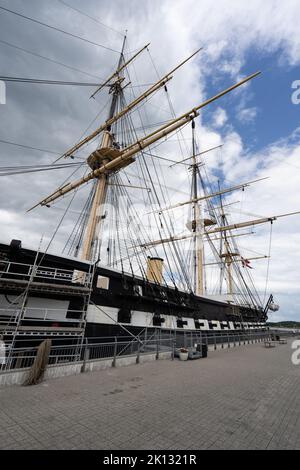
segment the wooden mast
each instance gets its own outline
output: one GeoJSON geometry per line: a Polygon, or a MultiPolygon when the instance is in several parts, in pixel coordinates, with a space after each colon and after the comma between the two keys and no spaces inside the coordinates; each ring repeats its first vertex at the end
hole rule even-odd
{"type": "Polygon", "coordinates": [[[97,177],[101,174],[106,174],[112,171],[117,171],[134,161],[133,156],[138,154],[145,148],[167,136],[191,121],[195,117],[199,115],[199,110],[257,76],[261,72],[258,72],[249,76],[209,99],[179,117],[174,119],[168,123],[122,150],[115,153],[107,164],[104,163],[85,176],[74,182],[70,182],[59,188],[50,195],[33,206],[26,212],[28,212],[39,206],[46,206],[78,187],[97,177]]]}
{"type": "MultiPolygon", "coordinates": [[[[94,138],[104,130],[106,129],[119,119],[130,111],[149,96],[162,87],[166,85],[167,82],[173,78],[172,74],[203,49],[200,48],[180,63],[178,65],[165,75],[138,97],[136,98],[124,108],[117,113],[109,119],[89,135],[75,145],[66,152],[60,158],[64,157],[65,158],[70,156],[80,148],[94,138]]],[[[105,83],[105,84],[109,82],[116,75],[116,71],[105,83]]],[[[119,70],[124,69],[124,65],[119,70]]],[[[145,48],[141,49],[144,50],[145,48]]]]}
{"type": "Polygon", "coordinates": [[[181,202],[171,206],[153,211],[154,212],[160,212],[178,208],[179,207],[199,201],[205,200],[210,198],[214,198],[223,194],[235,191],[236,190],[242,189],[243,190],[251,184],[267,179],[269,177],[263,177],[265,178],[261,178],[243,183],[236,186],[235,186],[206,195],[195,198],[193,198],[187,201],[181,202]]]}
{"type": "Polygon", "coordinates": [[[201,208],[198,203],[197,199],[198,195],[197,174],[198,170],[197,165],[196,155],[195,138],[195,123],[192,119],[192,189],[194,202],[193,207],[193,214],[192,227],[194,242],[194,291],[196,295],[204,295],[204,284],[203,261],[203,238],[202,234],[203,230],[203,223],[201,215],[201,208]]]}
{"type": "Polygon", "coordinates": [[[227,292],[228,296],[232,297],[233,293],[233,283],[232,268],[233,256],[238,255],[236,254],[231,252],[229,243],[226,236],[226,232],[225,231],[224,238],[225,251],[222,255],[221,253],[221,257],[225,258],[225,262],[227,271],[226,281],[227,279],[227,292]]]}
{"type": "MultiPolygon", "coordinates": [[[[83,245],[81,255],[81,259],[86,260],[91,260],[93,256],[94,248],[97,248],[99,236],[100,228],[99,224],[101,223],[104,217],[104,206],[107,192],[108,180],[108,175],[102,173],[98,178],[96,182],[96,187],[92,205],[89,216],[83,241],[83,245]]],[[[104,133],[100,148],[105,148],[105,141],[109,140],[111,135],[107,136],[108,133],[104,133]]]]}
{"type": "MultiPolygon", "coordinates": [[[[86,260],[92,260],[98,246],[98,242],[101,231],[101,227],[104,217],[104,208],[107,192],[109,174],[103,173],[97,176],[95,192],[86,228],[81,255],[81,259],[86,260]]],[[[121,79],[119,72],[123,70],[122,63],[124,56],[123,54],[126,40],[126,36],[124,36],[122,48],[118,64],[115,83],[112,86],[112,98],[109,113],[108,120],[112,119],[115,113],[118,98],[121,91],[121,79]]],[[[100,147],[94,153],[98,155],[102,153],[101,163],[97,162],[94,157],[91,161],[91,165],[96,165],[105,164],[109,163],[110,159],[105,157],[105,149],[111,149],[113,144],[112,136],[109,130],[104,130],[100,147]]],[[[94,155],[92,154],[89,158],[90,158],[94,155]]]]}
{"type": "MultiPolygon", "coordinates": [[[[227,273],[226,277],[227,285],[227,293],[230,299],[232,299],[233,291],[233,282],[232,269],[233,257],[237,255],[236,253],[232,253],[229,242],[227,238],[227,231],[223,231],[225,232],[221,232],[221,240],[220,247],[221,245],[220,259],[224,258],[227,273]],[[224,254],[222,251],[222,241],[224,241],[224,254]]],[[[224,227],[227,221],[226,218],[223,207],[222,198],[222,194],[220,194],[221,219],[224,227]]],[[[222,277],[221,280],[220,291],[222,291],[222,277]]],[[[221,277],[222,275],[222,269],[221,271],[221,277]]],[[[220,186],[219,189],[220,192],[220,186]]]]}
{"type": "MultiPolygon", "coordinates": [[[[295,211],[295,212],[266,217],[259,219],[252,220],[245,222],[238,223],[225,226],[220,226],[212,229],[208,231],[204,231],[204,235],[209,237],[211,235],[216,233],[220,233],[228,231],[250,227],[257,225],[271,222],[283,217],[285,217],[300,214],[300,211],[295,211]]],[[[139,245],[144,248],[151,246],[155,246],[161,244],[187,239],[192,237],[194,235],[188,234],[187,235],[175,236],[163,239],[156,240],[139,245]]],[[[231,239],[234,235],[230,235],[231,239]]],[[[241,234],[242,236],[247,234],[241,234]]]]}

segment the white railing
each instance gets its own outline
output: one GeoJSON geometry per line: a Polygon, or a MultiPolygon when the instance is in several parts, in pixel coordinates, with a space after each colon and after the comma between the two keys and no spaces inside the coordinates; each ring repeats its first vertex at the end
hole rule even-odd
{"type": "Polygon", "coordinates": [[[85,286],[89,286],[91,281],[91,274],[86,272],[80,278],[80,283],[78,277],[78,270],[70,270],[51,267],[43,266],[37,266],[33,265],[14,262],[6,261],[2,261],[0,265],[0,278],[6,278],[10,279],[16,277],[30,279],[30,278],[37,279],[41,279],[54,280],[59,282],[70,283],[75,284],[75,280],[77,279],[76,285],[77,284],[81,284],[85,286]]]}
{"type": "MultiPolygon", "coordinates": [[[[35,320],[40,321],[47,321],[72,322],[80,322],[84,319],[85,311],[83,310],[78,310],[56,309],[37,307],[26,307],[23,309],[22,322],[35,320]],[[80,317],[75,318],[66,318],[66,314],[69,316],[73,314],[80,317]]],[[[22,312],[21,308],[11,307],[5,308],[0,308],[0,313],[1,323],[5,323],[5,321],[11,323],[12,320],[18,321],[22,312]],[[7,320],[4,318],[7,317],[7,320]]]]}

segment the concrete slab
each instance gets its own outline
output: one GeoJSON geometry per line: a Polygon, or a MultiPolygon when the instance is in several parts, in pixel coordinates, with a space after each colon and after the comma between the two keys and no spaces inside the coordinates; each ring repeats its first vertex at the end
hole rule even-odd
{"type": "Polygon", "coordinates": [[[155,361],[101,370],[72,376],[47,380],[40,385],[28,387],[13,386],[0,388],[0,449],[200,449],[300,449],[300,365],[296,366],[291,361],[292,350],[290,340],[287,345],[267,350],[262,343],[253,344],[209,352],[208,358],[195,361],[155,361]]]}

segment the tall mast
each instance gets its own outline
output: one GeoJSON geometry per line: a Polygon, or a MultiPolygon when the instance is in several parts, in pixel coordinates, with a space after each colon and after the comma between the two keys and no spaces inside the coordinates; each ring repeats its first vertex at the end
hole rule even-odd
{"type": "MultiPolygon", "coordinates": [[[[170,121],[146,136],[129,145],[121,150],[116,151],[112,146],[105,148],[100,148],[91,154],[87,161],[93,170],[76,181],[70,182],[58,188],[51,194],[31,207],[28,212],[39,206],[49,206],[49,204],[62,197],[66,194],[93,179],[97,178],[102,174],[118,171],[125,166],[131,164],[140,153],[144,149],[156,142],[166,137],[182,127],[199,115],[200,110],[207,106],[211,103],[256,77],[260,71],[245,78],[239,82],[226,89],[180,116],[170,121]],[[110,161],[107,163],[102,163],[104,155],[108,156],[110,161]]],[[[108,122],[103,130],[109,128],[108,122]]],[[[158,84],[161,85],[163,81],[158,84]]]]}
{"type": "Polygon", "coordinates": [[[201,216],[201,208],[197,200],[198,196],[198,186],[197,181],[198,167],[196,157],[195,132],[195,123],[192,119],[192,185],[192,197],[194,201],[193,208],[193,213],[192,230],[194,233],[193,240],[194,244],[193,255],[194,287],[194,291],[196,295],[204,295],[203,262],[203,236],[202,238],[203,230],[202,231],[203,222],[201,216]]]}
{"type": "MultiPolygon", "coordinates": [[[[222,196],[220,188],[220,181],[218,181],[218,184],[219,192],[221,217],[222,225],[225,225],[225,216],[224,212],[222,196]]],[[[224,271],[224,266],[222,262],[220,272],[219,289],[219,293],[221,296],[222,292],[222,288],[224,271]]],[[[223,245],[224,237],[223,239],[223,234],[222,231],[220,235],[219,254],[220,259],[221,257],[221,256],[223,252],[223,245]]]]}
{"type": "MultiPolygon", "coordinates": [[[[104,208],[107,192],[109,174],[103,173],[97,176],[95,192],[86,228],[81,255],[82,260],[92,260],[95,252],[98,246],[98,242],[101,230],[101,225],[105,216],[104,215],[104,208]]],[[[106,149],[111,149],[113,145],[113,137],[110,131],[110,126],[103,133],[102,141],[99,148],[89,158],[88,162],[93,169],[99,168],[99,166],[110,162],[106,149]]],[[[111,87],[112,98],[108,116],[108,120],[114,117],[119,96],[122,90],[121,84],[122,78],[118,73],[114,82],[111,87]]],[[[119,70],[124,59],[124,51],[126,39],[125,35],[117,68],[119,70]]]]}
{"type": "MultiPolygon", "coordinates": [[[[226,273],[227,289],[227,293],[230,299],[232,299],[233,293],[233,277],[232,270],[233,258],[240,254],[232,252],[229,241],[227,235],[226,229],[224,232],[221,232],[221,247],[220,258],[223,258],[225,262],[227,274],[226,273]],[[224,241],[224,253],[222,246],[222,241],[224,241]]],[[[227,221],[222,202],[222,197],[220,194],[221,206],[221,214],[222,226],[226,226],[227,221]]],[[[222,277],[223,267],[221,268],[220,289],[221,290],[222,277]]]]}

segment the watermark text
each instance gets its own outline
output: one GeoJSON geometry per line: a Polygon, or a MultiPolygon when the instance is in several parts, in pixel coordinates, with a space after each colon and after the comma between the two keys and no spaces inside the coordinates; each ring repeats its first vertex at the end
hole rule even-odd
{"type": "Polygon", "coordinates": [[[294,340],[291,345],[291,348],[294,349],[296,350],[292,353],[291,360],[294,365],[300,365],[300,340],[294,340]]]}
{"type": "Polygon", "coordinates": [[[299,105],[300,103],[300,80],[296,80],[292,82],[291,88],[295,90],[292,94],[291,99],[292,103],[296,105],[299,105]]]}
{"type": "Polygon", "coordinates": [[[0,105],[2,104],[6,104],[6,85],[4,81],[0,81],[0,105]]]}

